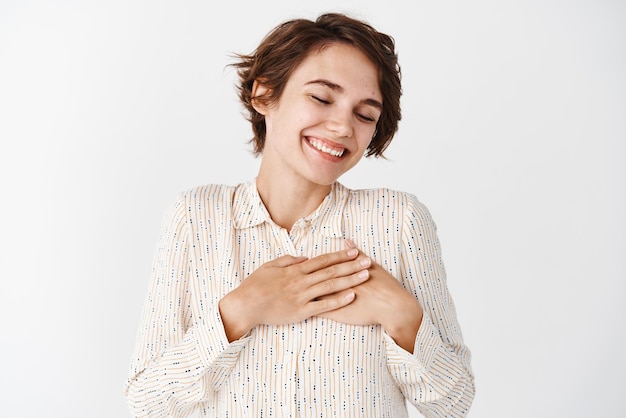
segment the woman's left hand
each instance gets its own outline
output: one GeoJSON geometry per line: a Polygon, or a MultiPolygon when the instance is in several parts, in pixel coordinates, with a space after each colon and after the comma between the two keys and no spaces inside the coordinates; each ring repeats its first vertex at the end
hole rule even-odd
{"type": "MultiPolygon", "coordinates": [[[[353,288],[356,296],[353,302],[339,309],[323,313],[321,317],[332,319],[338,322],[355,325],[365,325],[380,324],[383,328],[396,342],[400,346],[407,351],[412,353],[414,349],[414,342],[422,320],[423,311],[418,301],[387,271],[372,261],[369,271],[370,279],[353,288]]],[[[355,247],[351,241],[346,241],[346,247],[355,247]]]]}

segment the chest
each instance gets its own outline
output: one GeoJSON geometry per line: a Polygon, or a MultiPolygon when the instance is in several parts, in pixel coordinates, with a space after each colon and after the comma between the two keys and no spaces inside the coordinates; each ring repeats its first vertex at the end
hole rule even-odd
{"type": "Polygon", "coordinates": [[[195,231],[195,242],[196,256],[192,263],[196,264],[194,268],[201,277],[205,292],[220,298],[233,289],[263,264],[284,255],[305,256],[310,258],[344,249],[345,238],[352,240],[358,248],[391,273],[394,277],[398,277],[401,246],[401,228],[396,218],[380,216],[344,216],[341,220],[341,236],[328,234],[321,226],[305,221],[297,222],[290,231],[267,222],[251,228],[240,229],[228,227],[228,223],[222,223],[222,227],[211,230],[195,231]]]}

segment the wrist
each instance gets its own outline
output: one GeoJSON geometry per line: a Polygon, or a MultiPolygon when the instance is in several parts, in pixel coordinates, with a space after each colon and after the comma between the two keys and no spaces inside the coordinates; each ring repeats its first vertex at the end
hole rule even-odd
{"type": "Polygon", "coordinates": [[[248,321],[248,316],[245,308],[246,305],[239,296],[237,289],[236,289],[225,295],[219,302],[218,306],[225,333],[230,343],[240,338],[256,325],[248,321]]]}
{"type": "Polygon", "coordinates": [[[401,347],[407,351],[412,353],[414,349],[414,343],[422,321],[423,315],[423,311],[418,301],[411,296],[407,294],[408,297],[403,302],[395,304],[395,308],[389,311],[390,314],[386,322],[381,324],[389,336],[401,347]]]}

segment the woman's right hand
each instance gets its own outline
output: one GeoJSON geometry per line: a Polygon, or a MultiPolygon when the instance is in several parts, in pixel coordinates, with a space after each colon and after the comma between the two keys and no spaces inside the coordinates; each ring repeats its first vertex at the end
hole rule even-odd
{"type": "Polygon", "coordinates": [[[352,247],[338,252],[324,254],[310,259],[303,257],[284,256],[264,264],[243,281],[241,285],[222,298],[219,303],[220,313],[229,342],[237,340],[256,325],[278,325],[299,322],[312,316],[337,309],[349,304],[354,300],[355,294],[351,288],[365,282],[369,276],[368,270],[372,261],[352,247]]]}

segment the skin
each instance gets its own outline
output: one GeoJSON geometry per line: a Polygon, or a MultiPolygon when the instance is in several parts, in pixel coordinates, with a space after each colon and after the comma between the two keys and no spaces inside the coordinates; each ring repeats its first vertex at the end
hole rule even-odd
{"type": "MultiPolygon", "coordinates": [[[[255,109],[265,116],[267,134],[257,181],[260,196],[274,222],[289,231],[297,220],[312,213],[329,193],[332,183],[361,160],[373,136],[382,106],[382,95],[379,88],[377,68],[362,52],[349,45],[335,43],[313,52],[295,69],[276,104],[267,107],[256,104],[255,109]]],[[[319,316],[354,325],[380,324],[396,343],[409,352],[413,352],[415,338],[421,323],[423,311],[416,299],[408,293],[394,277],[356,248],[353,243],[346,241],[344,250],[312,258],[284,256],[263,265],[220,301],[219,308],[229,342],[238,339],[258,324],[275,325],[299,322],[313,316],[319,316]]],[[[253,96],[271,93],[258,79],[254,84],[253,96]]]]}

